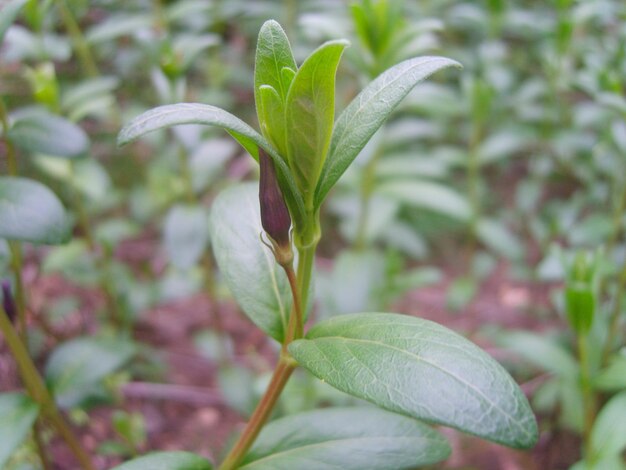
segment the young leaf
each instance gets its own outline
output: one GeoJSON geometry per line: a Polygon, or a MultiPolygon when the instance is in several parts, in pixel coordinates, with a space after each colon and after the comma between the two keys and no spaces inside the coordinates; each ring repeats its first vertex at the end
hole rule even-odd
{"type": "Polygon", "coordinates": [[[63,207],[54,193],[41,183],[26,178],[10,177],[0,177],[0,238],[46,244],[59,244],[68,241],[71,235],[67,216],[63,207]]]}
{"type": "Polygon", "coordinates": [[[293,342],[288,350],[300,364],[319,378],[345,392],[372,402],[386,409],[435,423],[446,425],[511,447],[528,448],[534,445],[537,439],[537,425],[527,400],[507,371],[482,350],[461,336],[433,322],[403,315],[384,313],[366,313],[339,316],[318,324],[309,331],[305,339],[293,342]]]}
{"type": "Polygon", "coordinates": [[[0,11],[0,44],[3,44],[4,36],[7,30],[15,20],[20,10],[28,0],[9,0],[0,11]]]}
{"type": "Polygon", "coordinates": [[[209,461],[202,457],[192,453],[180,451],[173,451],[171,452],[154,452],[132,460],[115,467],[110,470],[212,470],[213,466],[209,461]]]}
{"type": "Polygon", "coordinates": [[[305,61],[294,77],[286,100],[286,126],[288,135],[287,150],[289,165],[293,172],[296,183],[302,194],[307,208],[312,208],[314,191],[328,151],[334,118],[335,76],[340,58],[348,43],[342,40],[327,42],[314,51],[305,61]]]}
{"type": "Polygon", "coordinates": [[[92,388],[98,385],[101,380],[118,369],[133,357],[136,350],[134,344],[125,340],[88,337],[83,337],[70,340],[54,350],[46,366],[45,372],[46,380],[60,406],[67,408],[77,405],[92,392],[92,388]]]}
{"type": "Polygon", "coordinates": [[[0,395],[0,468],[4,468],[4,466],[15,450],[26,438],[29,434],[39,412],[39,406],[27,396],[21,393],[5,393],[0,395]]]}
{"type": "Polygon", "coordinates": [[[7,134],[7,138],[13,142],[16,146],[26,151],[67,158],[76,158],[84,156],[89,149],[90,143],[86,133],[77,125],[63,118],[35,108],[36,109],[24,109],[12,114],[13,123],[7,134]]]}
{"type": "Polygon", "coordinates": [[[292,299],[288,282],[283,270],[277,264],[272,253],[261,243],[260,236],[263,231],[260,216],[258,196],[258,185],[253,182],[230,187],[218,195],[213,204],[210,217],[211,239],[216,260],[225,281],[234,297],[248,317],[260,328],[278,341],[282,341],[287,323],[292,299]]]}
{"type": "Polygon", "coordinates": [[[180,103],[162,106],[150,110],[135,118],[121,130],[118,136],[118,145],[124,145],[150,132],[172,126],[186,124],[203,124],[224,128],[258,162],[258,147],[264,148],[273,160],[277,171],[281,179],[283,193],[295,226],[301,225],[304,219],[304,204],[286,164],[271,145],[251,127],[232,114],[214,106],[196,103],[180,103]]]}
{"type": "Polygon", "coordinates": [[[592,451],[591,460],[601,460],[615,455],[619,455],[626,447],[626,392],[621,392],[613,397],[602,409],[598,415],[591,432],[591,447],[592,451]]]}
{"type": "Polygon", "coordinates": [[[316,189],[315,200],[315,207],[319,207],[328,193],[373,135],[381,126],[400,102],[411,90],[418,83],[440,69],[452,66],[461,67],[458,62],[443,57],[421,57],[404,61],[387,70],[367,86],[348,106],[339,117],[334,127],[328,156],[316,189]]]}
{"type": "Polygon", "coordinates": [[[279,23],[273,20],[269,20],[263,24],[259,33],[256,51],[255,62],[254,87],[256,108],[260,110],[260,102],[258,94],[259,88],[264,85],[269,85],[277,92],[282,102],[285,102],[288,91],[288,87],[283,75],[283,69],[286,68],[296,72],[297,66],[287,37],[279,23]]]}
{"type": "Polygon", "coordinates": [[[255,59],[254,89],[255,101],[259,123],[263,134],[276,148],[283,158],[287,157],[285,126],[285,102],[291,82],[297,66],[287,37],[280,25],[275,20],[270,20],[264,23],[259,33],[255,59]]]}
{"type": "Polygon", "coordinates": [[[288,469],[311,470],[362,470],[410,469],[420,466],[431,465],[446,459],[450,453],[449,445],[443,437],[427,425],[401,415],[374,408],[355,407],[351,408],[332,408],[307,412],[289,416],[271,422],[266,426],[250,451],[242,462],[241,470],[265,470],[288,469]]]}
{"type": "Polygon", "coordinates": [[[263,85],[257,90],[257,94],[260,101],[260,107],[256,109],[259,115],[259,120],[263,134],[278,151],[281,156],[286,157],[287,153],[286,139],[287,139],[284,103],[274,88],[268,85],[263,85]]]}

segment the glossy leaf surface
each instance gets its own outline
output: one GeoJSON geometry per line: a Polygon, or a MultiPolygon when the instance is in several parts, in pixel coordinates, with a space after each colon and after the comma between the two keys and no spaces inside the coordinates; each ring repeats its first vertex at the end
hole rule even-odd
{"type": "Polygon", "coordinates": [[[29,179],[16,177],[0,177],[0,238],[46,244],[58,244],[67,241],[70,237],[70,228],[65,210],[54,193],[41,183],[29,179]]]}
{"type": "Polygon", "coordinates": [[[363,148],[400,102],[418,83],[437,71],[450,66],[461,67],[458,62],[442,57],[419,57],[402,62],[387,70],[367,86],[348,106],[340,115],[334,127],[328,156],[315,194],[315,204],[318,208],[329,191],[335,184],[363,148]]]}
{"type": "Polygon", "coordinates": [[[260,235],[264,232],[261,224],[257,183],[248,183],[231,187],[220,193],[213,203],[210,219],[212,247],[221,273],[233,296],[247,316],[260,328],[278,341],[282,341],[291,305],[291,294],[285,273],[275,261],[273,254],[261,243],[260,235]]]}
{"type": "Polygon", "coordinates": [[[0,395],[0,468],[4,468],[4,466],[13,453],[17,448],[28,436],[39,412],[39,406],[27,396],[21,393],[5,393],[0,395]]]}
{"type": "Polygon", "coordinates": [[[267,425],[242,463],[241,470],[332,470],[340,468],[344,470],[367,470],[407,469],[436,463],[448,457],[451,449],[445,439],[429,426],[410,418],[371,407],[354,407],[350,408],[332,408],[301,413],[276,420],[267,425]]]}
{"type": "Polygon", "coordinates": [[[198,455],[187,452],[176,451],[170,452],[156,452],[139,457],[115,467],[111,470],[212,470],[213,466],[208,460],[198,455]]]}
{"type": "Polygon", "coordinates": [[[446,425],[512,447],[529,448],[537,441],[537,425],[526,398],[508,373],[491,357],[472,343],[455,333],[433,322],[403,315],[383,313],[364,313],[339,316],[316,325],[307,334],[305,339],[290,344],[289,351],[299,363],[319,378],[340,390],[376,404],[386,409],[435,423],[446,425]]]}

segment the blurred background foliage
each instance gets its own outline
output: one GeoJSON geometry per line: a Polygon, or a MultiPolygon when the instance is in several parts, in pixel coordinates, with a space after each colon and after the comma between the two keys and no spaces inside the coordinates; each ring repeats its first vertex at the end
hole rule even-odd
{"type": "MultiPolygon", "coordinates": [[[[592,458],[582,468],[625,468],[621,457],[626,439],[602,445],[616,431],[600,411],[605,403],[626,422],[624,324],[626,267],[626,6],[622,0],[485,1],[383,1],[57,0],[4,1],[0,11],[0,88],[3,128],[3,172],[39,180],[57,193],[71,217],[74,235],[71,242],[54,247],[24,245],[25,279],[31,322],[30,346],[45,368],[60,405],[75,411],[75,419],[97,402],[124,408],[122,389],[138,391],[137,383],[172,381],[158,338],[185,330],[194,353],[216,365],[207,381],[222,392],[229,406],[245,418],[266,384],[273,345],[257,345],[245,331],[251,328],[233,307],[210,252],[208,211],[215,194],[236,181],[257,179],[257,168],[228,137],[216,129],[188,126],[154,134],[131,146],[116,148],[115,137],[123,122],[156,105],[185,101],[218,105],[254,123],[253,58],[258,27],[270,17],[284,25],[298,61],[326,39],[347,38],[352,42],[338,72],[337,107],[342,109],[372,77],[399,61],[419,55],[443,55],[463,63],[464,71],[440,73],[416,88],[358,158],[331,195],[321,218],[325,233],[316,278],[317,317],[392,307],[449,322],[487,344],[524,384],[541,419],[543,436],[533,461],[537,468],[566,468],[580,458],[579,434],[592,458]],[[163,321],[157,312],[169,308],[174,311],[164,321],[174,332],[144,325],[163,321]],[[499,316],[513,304],[514,318],[499,316]],[[61,374],[69,365],[85,373],[61,374]],[[593,254],[593,267],[582,265],[593,254]]],[[[110,419],[111,436],[100,452],[105,456],[129,456],[148,445],[141,413],[116,410],[110,419]]],[[[282,403],[282,413],[353,400],[302,374],[296,375],[282,403]]],[[[9,245],[0,244],[2,278],[11,278],[9,245]]],[[[1,379],[0,390],[11,390],[15,381],[1,379]]],[[[29,457],[18,454],[14,468],[29,457]]]]}

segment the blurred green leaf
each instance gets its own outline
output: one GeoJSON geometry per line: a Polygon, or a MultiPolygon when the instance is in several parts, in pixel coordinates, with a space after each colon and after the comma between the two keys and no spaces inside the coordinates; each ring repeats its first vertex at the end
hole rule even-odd
{"type": "Polygon", "coordinates": [[[71,236],[69,220],[63,207],[54,193],[39,182],[24,178],[1,176],[0,181],[0,237],[10,240],[19,240],[33,243],[50,244],[59,244],[68,241],[71,236]]]}
{"type": "Polygon", "coordinates": [[[75,158],[85,156],[89,150],[90,144],[87,134],[77,125],[59,116],[50,114],[43,110],[35,108],[29,108],[14,112],[11,116],[13,122],[7,134],[8,139],[12,141],[16,146],[28,152],[67,158],[75,158]]]}
{"type": "Polygon", "coordinates": [[[28,0],[9,0],[2,8],[0,11],[0,44],[3,44],[4,36],[7,30],[15,20],[21,9],[28,0]]]}
{"type": "Polygon", "coordinates": [[[424,209],[432,210],[463,221],[468,220],[471,212],[470,206],[466,199],[454,190],[442,184],[430,181],[398,179],[398,180],[383,183],[378,187],[378,192],[411,207],[416,207],[424,209]]]}
{"type": "Polygon", "coordinates": [[[602,460],[609,457],[620,455],[622,451],[626,448],[626,392],[622,392],[611,398],[603,407],[596,419],[591,432],[591,461],[602,460]]]}
{"type": "Polygon", "coordinates": [[[4,393],[0,395],[0,468],[3,468],[13,453],[22,442],[27,438],[36,419],[39,413],[39,406],[29,397],[21,393],[4,393]]]}
{"type": "Polygon", "coordinates": [[[520,332],[503,333],[498,336],[497,341],[501,346],[513,351],[536,366],[541,368],[558,376],[564,377],[570,380],[577,380],[579,372],[579,368],[576,360],[569,351],[565,349],[554,340],[534,333],[518,331],[520,332]]]}
{"type": "Polygon", "coordinates": [[[176,205],[170,209],[165,219],[164,226],[164,239],[165,249],[172,264],[178,268],[184,270],[189,268],[194,265],[200,260],[209,240],[209,232],[208,215],[203,208],[198,206],[180,205],[176,205]]]}
{"type": "Polygon", "coordinates": [[[127,340],[111,338],[79,337],[66,342],[57,347],[52,353],[46,365],[45,372],[46,380],[57,402],[65,409],[80,404],[91,392],[93,386],[98,384],[108,375],[116,371],[131,359],[136,351],[136,346],[127,340]]]}

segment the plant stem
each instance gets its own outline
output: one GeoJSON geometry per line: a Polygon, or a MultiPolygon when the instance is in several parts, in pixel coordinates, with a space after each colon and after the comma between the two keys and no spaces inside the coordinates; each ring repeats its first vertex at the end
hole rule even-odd
{"type": "Polygon", "coordinates": [[[290,265],[283,266],[289,282],[293,300],[293,308],[290,316],[286,335],[285,344],[288,344],[295,339],[303,337],[303,314],[300,299],[300,294],[298,290],[296,275],[293,268],[293,263],[288,264],[290,265]]]}
{"type": "Polygon", "coordinates": [[[46,452],[44,441],[42,435],[42,423],[39,417],[34,425],[33,430],[34,439],[39,457],[42,465],[43,470],[53,470],[53,468],[46,452]]]}
{"type": "Polygon", "coordinates": [[[71,11],[67,5],[65,0],[57,0],[56,2],[60,11],[66,29],[71,38],[75,48],[86,74],[90,77],[95,77],[99,76],[99,71],[88,44],[83,35],[78,24],[71,11]]]}
{"type": "Polygon", "coordinates": [[[28,344],[28,334],[26,314],[26,307],[25,294],[23,284],[22,273],[23,263],[21,242],[16,241],[8,241],[11,254],[11,266],[15,280],[15,293],[17,313],[17,321],[21,338],[24,344],[28,344]]]}
{"type": "Polygon", "coordinates": [[[7,164],[8,174],[12,176],[17,176],[17,160],[15,148],[12,142],[8,139],[7,134],[9,130],[9,126],[8,113],[3,99],[0,96],[0,120],[2,128],[6,151],[7,160],[7,164]]]}
{"type": "Polygon", "coordinates": [[[621,273],[620,273],[617,285],[613,307],[609,321],[609,327],[602,355],[602,364],[604,364],[608,361],[618,329],[620,316],[622,312],[622,297],[624,296],[626,288],[626,267],[625,265],[621,273]]]}
{"type": "Polygon", "coordinates": [[[320,236],[319,224],[317,214],[309,214],[308,222],[303,233],[297,233],[295,238],[299,256],[297,275],[294,280],[293,266],[283,267],[287,273],[294,300],[294,307],[289,322],[287,334],[282,346],[279,360],[267,389],[237,442],[233,447],[218,470],[235,470],[254,442],[271,413],[287,382],[297,364],[289,355],[287,348],[290,342],[303,336],[303,330],[304,310],[308,304],[308,298],[316,249],[320,236]]]}
{"type": "Polygon", "coordinates": [[[269,385],[264,395],[255,410],[242,434],[235,445],[219,468],[221,470],[235,470],[255,440],[271,413],[284,387],[296,366],[293,360],[281,353],[279,361],[273,374],[269,385]]]}
{"type": "Polygon", "coordinates": [[[581,387],[583,396],[584,410],[583,445],[583,455],[586,461],[590,456],[590,442],[591,432],[595,418],[595,396],[592,388],[588,344],[588,338],[586,334],[580,334],[577,336],[578,346],[578,350],[581,372],[581,387]]]}
{"type": "Polygon", "coordinates": [[[90,458],[82,448],[78,440],[60,412],[37,370],[26,348],[15,331],[4,310],[0,308],[0,329],[11,352],[17,363],[24,384],[31,398],[40,405],[42,414],[52,423],[77,459],[84,470],[95,470],[90,458]]]}

